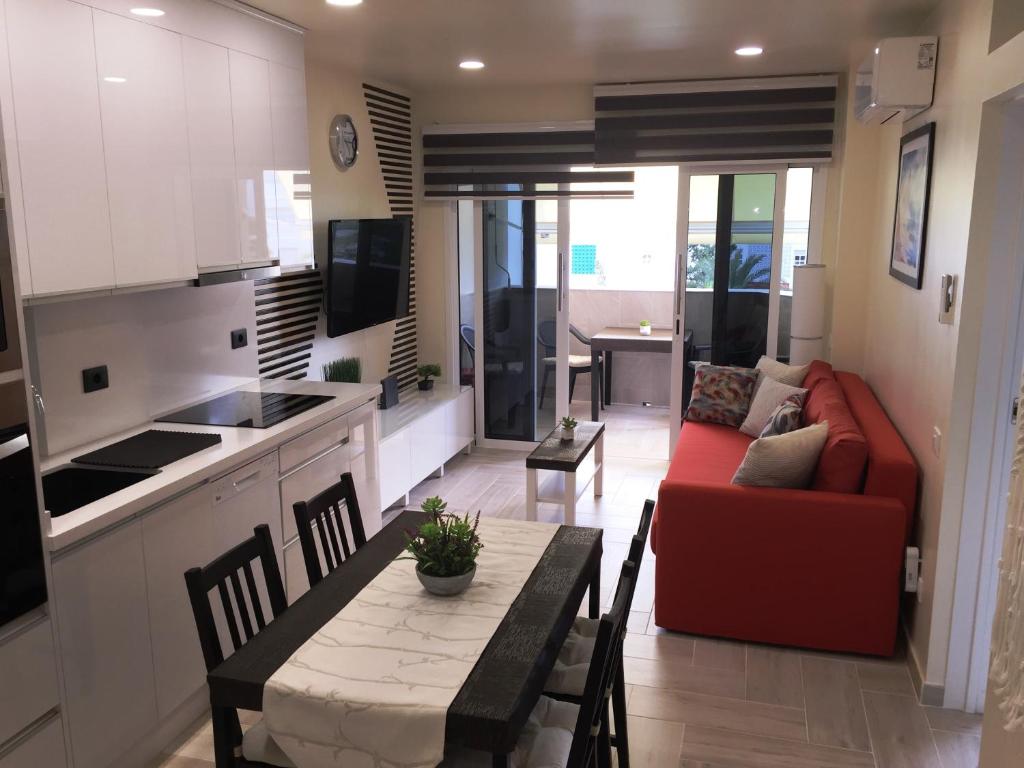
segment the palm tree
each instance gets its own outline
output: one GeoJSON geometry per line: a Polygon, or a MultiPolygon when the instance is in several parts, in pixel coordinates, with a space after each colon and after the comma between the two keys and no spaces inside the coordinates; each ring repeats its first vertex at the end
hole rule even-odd
{"type": "Polygon", "coordinates": [[[737,244],[733,246],[729,265],[730,269],[729,288],[734,289],[757,288],[767,288],[770,282],[771,274],[770,260],[766,261],[759,255],[745,255],[737,244]]]}

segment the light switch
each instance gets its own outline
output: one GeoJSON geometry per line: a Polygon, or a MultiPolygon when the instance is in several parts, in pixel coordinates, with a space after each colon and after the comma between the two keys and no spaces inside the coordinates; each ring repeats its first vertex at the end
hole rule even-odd
{"type": "Polygon", "coordinates": [[[940,285],[940,297],[939,322],[945,324],[952,324],[954,312],[956,293],[956,276],[951,274],[945,274],[941,276],[940,285]]]}

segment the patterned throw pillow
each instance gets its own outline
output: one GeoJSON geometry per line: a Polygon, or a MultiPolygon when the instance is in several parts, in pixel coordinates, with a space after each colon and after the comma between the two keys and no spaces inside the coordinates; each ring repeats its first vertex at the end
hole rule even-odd
{"type": "Polygon", "coordinates": [[[738,428],[743,422],[749,409],[752,394],[757,378],[757,370],[709,365],[702,365],[696,369],[690,404],[685,417],[688,421],[718,423],[738,428]]]}
{"type": "Polygon", "coordinates": [[[778,406],[769,418],[759,436],[760,438],[785,434],[800,428],[802,411],[801,398],[792,396],[778,406]]]}

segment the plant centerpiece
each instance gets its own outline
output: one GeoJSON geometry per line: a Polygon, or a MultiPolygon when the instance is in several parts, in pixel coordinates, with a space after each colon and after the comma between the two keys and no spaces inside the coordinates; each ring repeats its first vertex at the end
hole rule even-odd
{"type": "Polygon", "coordinates": [[[421,379],[418,383],[418,388],[422,391],[427,391],[432,389],[434,383],[432,377],[440,377],[442,373],[440,365],[434,363],[421,365],[417,368],[417,372],[421,379]]]}
{"type": "Polygon", "coordinates": [[[578,424],[577,420],[570,416],[566,416],[560,420],[561,434],[561,439],[567,441],[571,441],[575,439],[575,428],[578,424]]]}
{"type": "Polygon", "coordinates": [[[361,383],[361,365],[360,358],[356,357],[345,357],[323,364],[322,369],[323,377],[325,382],[336,382],[361,383]]]}
{"type": "Polygon", "coordinates": [[[639,330],[640,334],[646,336],[650,336],[652,328],[650,320],[641,320],[639,324],[639,330]]]}
{"type": "Polygon", "coordinates": [[[421,583],[428,592],[441,596],[456,595],[467,589],[476,574],[476,559],[482,545],[477,532],[480,513],[471,521],[468,514],[461,518],[445,511],[447,504],[439,497],[430,497],[422,503],[421,508],[430,515],[431,519],[421,525],[416,533],[407,530],[405,551],[409,554],[404,559],[412,559],[417,562],[416,573],[421,583]]]}

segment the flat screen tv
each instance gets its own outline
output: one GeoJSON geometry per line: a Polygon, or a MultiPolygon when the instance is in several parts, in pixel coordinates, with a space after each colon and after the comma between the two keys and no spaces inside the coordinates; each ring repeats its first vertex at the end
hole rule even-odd
{"type": "Polygon", "coordinates": [[[362,219],[358,220],[333,220],[329,222],[328,241],[328,262],[325,306],[328,336],[334,337],[407,316],[409,311],[410,230],[409,219],[362,219]]]}

